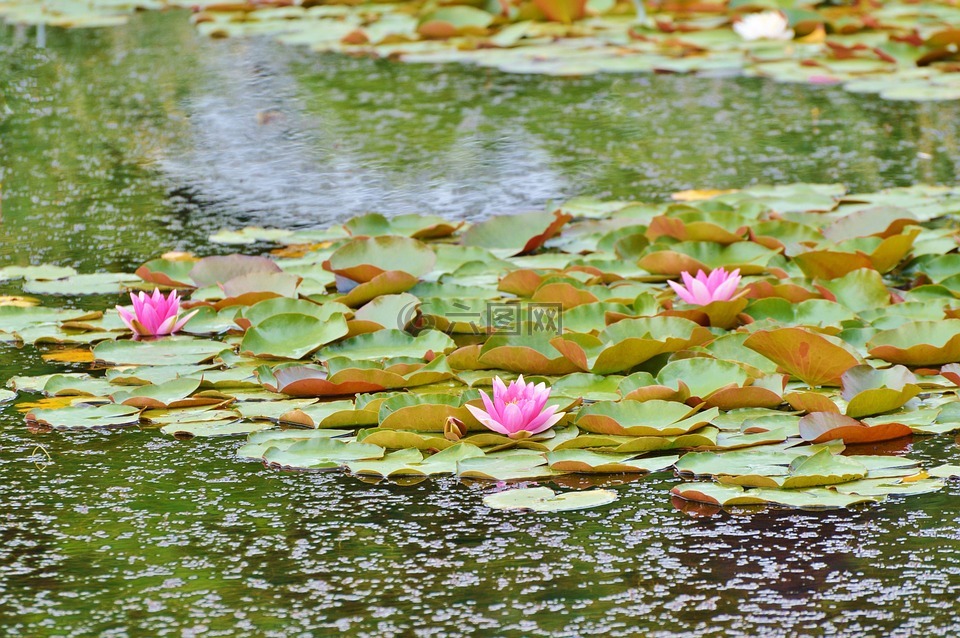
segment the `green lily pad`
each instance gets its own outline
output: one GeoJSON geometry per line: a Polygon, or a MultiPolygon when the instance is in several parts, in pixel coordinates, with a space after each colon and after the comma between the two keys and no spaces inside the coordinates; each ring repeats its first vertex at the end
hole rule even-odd
{"type": "Polygon", "coordinates": [[[78,396],[107,397],[115,391],[116,387],[104,379],[88,377],[87,375],[78,376],[63,374],[57,374],[49,377],[42,389],[43,393],[49,396],[78,396]]]}
{"type": "Polygon", "coordinates": [[[811,456],[797,456],[787,468],[785,474],[770,476],[763,472],[736,475],[720,474],[717,478],[720,483],[755,487],[789,489],[806,488],[839,484],[865,478],[868,472],[865,466],[852,458],[832,454],[830,450],[824,449],[811,456]]]}
{"type": "Polygon", "coordinates": [[[396,236],[385,236],[351,240],[344,244],[331,255],[324,267],[337,275],[359,283],[369,282],[379,275],[389,272],[403,272],[418,278],[430,271],[436,262],[436,255],[427,245],[415,239],[396,236]]]}
{"type": "Polygon", "coordinates": [[[650,317],[622,320],[609,326],[597,336],[585,334],[568,334],[553,338],[550,343],[580,370],[604,375],[628,370],[660,354],[676,351],[704,343],[712,338],[709,331],[693,322],[679,317],[650,317]]]}
{"type": "Polygon", "coordinates": [[[34,423],[60,430],[80,430],[106,428],[112,428],[137,425],[139,421],[140,409],[132,406],[125,406],[113,404],[95,405],[78,404],[68,407],[57,409],[34,409],[26,414],[27,423],[34,423]]]}
{"type": "Polygon", "coordinates": [[[830,489],[819,488],[799,490],[761,489],[745,489],[736,485],[723,485],[712,483],[686,483],[672,489],[670,493],[682,499],[723,507],[747,505],[766,505],[771,504],[793,508],[818,510],[825,509],[846,508],[859,503],[877,502],[884,500],[884,496],[864,496],[852,494],[842,494],[830,489]]]}
{"type": "Polygon", "coordinates": [[[318,470],[338,469],[350,461],[369,459],[378,459],[384,457],[384,449],[378,446],[353,442],[347,442],[327,437],[318,437],[296,442],[284,449],[277,447],[269,447],[263,454],[264,462],[269,466],[285,469],[318,470]]]}
{"type": "Polygon", "coordinates": [[[456,345],[449,336],[436,330],[427,330],[415,337],[397,329],[390,329],[356,336],[345,340],[338,344],[322,348],[317,355],[319,359],[324,360],[334,357],[345,357],[357,360],[372,360],[399,357],[412,357],[421,359],[430,353],[439,354],[452,351],[456,345]]]}
{"type": "Polygon", "coordinates": [[[297,314],[311,316],[319,320],[328,320],[336,314],[340,314],[345,316],[351,312],[349,308],[335,302],[329,302],[318,304],[305,300],[286,297],[276,297],[261,301],[243,310],[238,325],[245,328],[257,325],[266,319],[276,315],[287,314],[297,314]]]}
{"type": "Polygon", "coordinates": [[[352,236],[403,235],[417,239],[435,239],[449,236],[463,226],[464,222],[455,222],[438,216],[414,214],[400,215],[389,218],[377,213],[372,213],[353,218],[343,225],[352,236]]]}
{"type": "Polygon", "coordinates": [[[484,504],[492,509],[507,510],[530,510],[540,512],[549,512],[566,511],[603,506],[613,502],[617,499],[617,493],[611,490],[588,490],[576,492],[570,492],[558,494],[549,488],[539,487],[537,488],[520,488],[503,491],[484,497],[484,504]]]}
{"type": "Polygon", "coordinates": [[[459,462],[457,472],[461,478],[470,478],[497,481],[506,481],[543,478],[560,475],[564,473],[549,468],[545,455],[536,451],[522,450],[515,450],[466,459],[459,462]]]}
{"type": "Polygon", "coordinates": [[[719,412],[715,407],[702,412],[681,403],[658,400],[640,402],[627,400],[620,402],[599,402],[583,407],[577,414],[575,423],[582,429],[592,433],[634,436],[675,436],[689,433],[707,425],[719,412]]]}
{"type": "Polygon", "coordinates": [[[878,497],[893,496],[908,496],[931,493],[946,487],[944,481],[936,479],[924,479],[906,482],[902,480],[884,478],[882,479],[867,479],[848,482],[833,488],[839,493],[878,497]]]}
{"type": "Polygon", "coordinates": [[[189,276],[198,287],[212,286],[229,282],[235,278],[260,273],[281,273],[280,267],[271,259],[264,257],[234,254],[234,255],[206,257],[196,262],[189,272],[189,276]]]}
{"type": "Polygon", "coordinates": [[[560,378],[551,384],[551,396],[568,398],[573,399],[580,398],[591,401],[615,400],[619,399],[618,387],[623,377],[615,375],[606,376],[583,373],[574,373],[560,378]]]}
{"type": "Polygon", "coordinates": [[[381,476],[385,478],[395,476],[426,476],[456,473],[458,463],[465,459],[483,457],[483,452],[479,448],[468,443],[458,443],[425,458],[420,451],[415,449],[405,449],[387,454],[383,459],[350,462],[346,465],[350,471],[356,474],[381,476]]]}
{"type": "Polygon", "coordinates": [[[123,273],[94,273],[69,276],[63,279],[49,280],[28,280],[23,286],[23,292],[33,294],[62,295],[87,295],[120,293],[127,287],[140,282],[139,278],[135,275],[123,273]]]}
{"type": "Polygon", "coordinates": [[[928,474],[933,477],[945,478],[960,478],[960,466],[945,464],[940,466],[935,467],[928,470],[928,474]]]}
{"type": "Polygon", "coordinates": [[[547,460],[550,467],[556,470],[581,473],[646,473],[660,471],[671,467],[678,460],[680,456],[664,456],[639,458],[635,455],[627,454],[601,454],[585,450],[576,450],[571,449],[551,452],[547,454],[547,460]]]}
{"type": "Polygon", "coordinates": [[[109,341],[101,343],[94,347],[93,353],[96,360],[119,365],[146,365],[150,366],[171,365],[196,365],[210,360],[231,347],[221,342],[179,337],[168,337],[151,341],[109,341]]]}
{"type": "Polygon", "coordinates": [[[455,442],[447,439],[441,435],[431,432],[421,432],[409,430],[400,430],[376,427],[368,429],[360,430],[357,434],[357,442],[365,442],[391,450],[415,449],[420,451],[443,450],[454,445],[455,442]]]}
{"type": "Polygon", "coordinates": [[[206,438],[244,435],[273,427],[270,423],[242,421],[235,419],[224,419],[220,420],[201,422],[175,423],[161,427],[161,432],[178,439],[185,440],[200,437],[206,438]]]}
{"type": "Polygon", "coordinates": [[[237,458],[262,461],[265,452],[270,448],[281,450],[285,449],[298,442],[310,439],[323,438],[336,438],[351,435],[352,431],[331,429],[325,430],[291,430],[265,429],[250,433],[245,444],[237,449],[237,458]]]}
{"type": "Polygon", "coordinates": [[[342,314],[335,314],[325,319],[320,319],[315,316],[291,313],[269,316],[247,331],[240,345],[241,352],[255,356],[294,359],[301,359],[323,346],[344,336],[348,333],[347,323],[342,314]]]}
{"type": "Polygon", "coordinates": [[[472,226],[463,233],[462,242],[465,246],[484,248],[501,257],[530,253],[540,247],[550,238],[559,233],[561,229],[572,217],[558,211],[554,213],[529,213],[517,215],[496,216],[472,226]]]}
{"type": "Polygon", "coordinates": [[[37,265],[35,266],[6,266],[0,269],[0,281],[5,281],[19,279],[25,279],[28,281],[52,281],[78,275],[77,271],[71,267],[48,265],[37,265]]]}
{"type": "Polygon", "coordinates": [[[848,403],[845,414],[855,419],[894,411],[919,394],[920,390],[916,376],[903,366],[897,366],[884,370],[877,370],[868,365],[852,367],[842,375],[843,397],[848,403]]]}

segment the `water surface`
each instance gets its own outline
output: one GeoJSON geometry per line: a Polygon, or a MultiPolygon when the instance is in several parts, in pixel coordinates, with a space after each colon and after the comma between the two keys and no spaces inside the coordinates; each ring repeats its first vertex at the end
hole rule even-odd
{"type": "MultiPolygon", "coordinates": [[[[960,593],[960,488],[842,512],[735,512],[700,518],[673,508],[666,493],[676,479],[663,473],[618,486],[619,501],[600,510],[540,515],[492,512],[480,503],[484,488],[442,478],[413,485],[369,484],[341,474],[281,473],[233,458],[239,440],[177,441],[153,431],[32,435],[9,405],[0,411],[0,629],[8,636],[491,636],[925,636],[958,634],[955,606],[960,593]]],[[[128,270],[168,249],[214,252],[205,237],[216,229],[251,224],[296,228],[321,226],[363,212],[433,212],[468,218],[532,209],[578,194],[657,200],[678,189],[803,181],[841,181],[860,191],[914,183],[953,183],[960,172],[960,106],[876,102],[837,90],[745,80],[651,76],[566,79],[505,75],[471,68],[396,65],[388,62],[323,56],[254,41],[208,41],[197,38],[183,13],[141,14],[126,28],[78,32],[48,31],[44,50],[10,28],[0,29],[0,164],[3,186],[0,263],[68,263],[85,271],[128,270]]],[[[899,451],[932,463],[960,461],[958,441],[942,435],[908,443],[899,451]]],[[[0,377],[51,372],[32,348],[0,347],[0,377]]]]}

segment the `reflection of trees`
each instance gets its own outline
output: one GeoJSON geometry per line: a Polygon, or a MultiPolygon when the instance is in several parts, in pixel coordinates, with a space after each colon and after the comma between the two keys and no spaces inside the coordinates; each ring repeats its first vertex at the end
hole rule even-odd
{"type": "MultiPolygon", "coordinates": [[[[177,103],[199,79],[190,71],[196,51],[195,34],[183,13],[144,15],[123,28],[71,31],[47,29],[45,50],[36,49],[32,40],[8,46],[0,57],[0,79],[10,115],[0,120],[0,163],[4,168],[4,218],[0,234],[5,253],[20,262],[54,261],[79,263],[83,268],[126,268],[151,256],[165,246],[156,244],[159,228],[151,229],[167,193],[148,167],[156,156],[179,133],[177,103]]],[[[12,29],[7,28],[4,41],[9,43],[12,29]]]]}
{"type": "MultiPolygon", "coordinates": [[[[956,154],[949,154],[960,138],[960,106],[952,103],[920,104],[886,102],[833,89],[777,84],[766,80],[701,78],[680,76],[604,76],[568,79],[500,74],[473,67],[407,65],[325,58],[302,65],[298,71],[311,110],[348,135],[347,146],[401,172],[428,165],[443,175],[443,156],[465,145],[464,130],[481,141],[492,160],[505,134],[530,149],[549,152],[548,169],[565,178],[561,192],[608,193],[616,197],[655,197],[686,187],[736,187],[755,182],[840,181],[862,191],[921,181],[952,182],[960,169],[956,154]],[[918,163],[915,152],[939,146],[941,150],[934,162],[918,163]]],[[[482,180],[487,168],[480,164],[475,175],[482,180]]]]}

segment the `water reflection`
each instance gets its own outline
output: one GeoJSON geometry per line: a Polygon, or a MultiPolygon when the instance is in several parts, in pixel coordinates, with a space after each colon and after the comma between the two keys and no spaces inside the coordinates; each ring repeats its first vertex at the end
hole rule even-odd
{"type": "Polygon", "coordinates": [[[578,194],[640,199],[664,198],[676,190],[695,187],[730,188],[761,182],[840,181],[859,191],[920,182],[954,183],[960,174],[960,104],[882,102],[836,90],[745,79],[712,79],[666,76],[618,76],[559,78],[508,75],[471,67],[400,65],[385,61],[314,55],[256,40],[209,41],[198,38],[183,12],[142,14],[122,29],[48,33],[46,50],[15,38],[13,28],[4,28],[0,78],[10,78],[3,100],[11,113],[0,121],[0,153],[6,217],[0,228],[3,258],[20,263],[50,261],[111,270],[129,269],[167,249],[209,249],[204,238],[223,226],[264,225],[311,228],[372,210],[389,213],[428,212],[469,218],[532,209],[578,194]]]}

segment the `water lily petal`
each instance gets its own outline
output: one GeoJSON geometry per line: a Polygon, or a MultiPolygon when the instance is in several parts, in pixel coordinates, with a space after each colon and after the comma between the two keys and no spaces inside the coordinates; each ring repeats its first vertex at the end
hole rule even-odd
{"type": "Polygon", "coordinates": [[[171,331],[171,334],[175,333],[181,330],[189,321],[195,315],[199,312],[199,309],[196,309],[187,314],[176,322],[176,323],[171,331]]]}
{"type": "Polygon", "coordinates": [[[680,285],[672,281],[666,282],[672,287],[675,292],[684,302],[692,304],[695,303],[694,298],[688,291],[687,289],[680,285]]]}
{"type": "Polygon", "coordinates": [[[509,435],[511,432],[497,421],[493,419],[484,411],[476,407],[467,404],[466,407],[480,423],[492,431],[505,435],[509,435]]]}
{"type": "Polygon", "coordinates": [[[135,315],[126,309],[120,306],[116,306],[116,309],[119,315],[122,322],[132,331],[136,332],[132,322],[135,320],[135,315]]]}
{"type": "Polygon", "coordinates": [[[517,404],[511,403],[506,405],[501,416],[501,424],[510,432],[516,432],[524,428],[526,424],[521,411],[517,404]]]}

